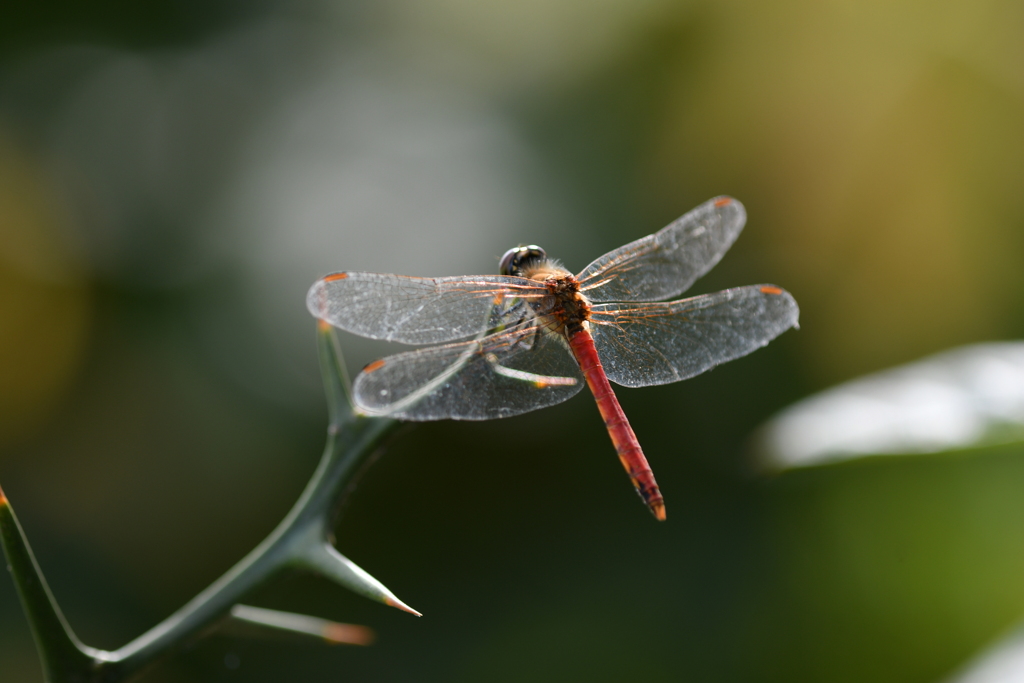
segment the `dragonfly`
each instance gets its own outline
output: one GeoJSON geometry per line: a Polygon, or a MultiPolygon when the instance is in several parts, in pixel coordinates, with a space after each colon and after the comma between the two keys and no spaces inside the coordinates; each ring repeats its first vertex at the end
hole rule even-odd
{"type": "Polygon", "coordinates": [[[501,257],[498,275],[461,276],[432,278],[361,272],[338,272],[319,279],[307,293],[307,308],[317,319],[366,338],[425,346],[368,363],[352,384],[352,396],[358,413],[412,421],[494,419],[516,415],[566,401],[587,385],[592,393],[615,450],[638,493],[658,521],[666,518],[665,503],[651,468],[610,384],[636,388],[681,381],[754,351],[798,323],[799,308],[792,295],[774,284],[751,285],[672,301],[663,301],[680,295],[720,260],[743,229],[747,215],[740,201],[723,195],[705,202],[659,231],[604,254],[575,276],[535,245],[514,247],[501,257]]]}

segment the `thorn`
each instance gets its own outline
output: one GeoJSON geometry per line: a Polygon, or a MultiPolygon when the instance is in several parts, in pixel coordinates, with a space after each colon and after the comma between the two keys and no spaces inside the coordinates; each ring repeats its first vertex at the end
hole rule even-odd
{"type": "Polygon", "coordinates": [[[399,609],[419,617],[423,615],[402,602],[396,598],[392,597],[390,598],[385,598],[385,604],[399,609]]]}
{"type": "Polygon", "coordinates": [[[367,627],[355,625],[332,622],[325,625],[322,632],[323,638],[331,644],[345,644],[366,646],[372,644],[375,639],[375,635],[373,631],[367,627]]]}

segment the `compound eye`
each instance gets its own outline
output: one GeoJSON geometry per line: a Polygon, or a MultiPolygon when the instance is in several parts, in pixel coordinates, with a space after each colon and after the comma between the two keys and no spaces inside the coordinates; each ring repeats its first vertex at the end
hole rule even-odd
{"type": "Polygon", "coordinates": [[[512,271],[513,263],[516,259],[522,247],[519,247],[508,250],[502,257],[499,264],[499,273],[502,275],[511,275],[512,271]]]}
{"type": "Polygon", "coordinates": [[[535,245],[529,245],[527,246],[521,246],[511,249],[504,254],[500,261],[499,268],[499,273],[508,276],[520,276],[526,266],[532,263],[546,259],[546,252],[541,248],[535,245]]]}

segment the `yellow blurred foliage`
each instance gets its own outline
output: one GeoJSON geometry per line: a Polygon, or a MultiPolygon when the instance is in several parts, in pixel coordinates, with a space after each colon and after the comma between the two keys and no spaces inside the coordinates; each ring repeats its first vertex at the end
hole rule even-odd
{"type": "Polygon", "coordinates": [[[1019,39],[1024,16],[1020,3],[791,3],[721,5],[699,17],[716,37],[695,49],[702,67],[694,68],[694,52],[679,61],[674,102],[661,121],[647,176],[661,203],[682,187],[696,197],[732,192],[747,204],[751,225],[744,237],[770,265],[773,280],[789,288],[800,302],[802,329],[798,336],[813,383],[823,385],[966,342],[1005,338],[1020,333],[1015,318],[1024,300],[1024,191],[1024,41],[1019,39]]]}
{"type": "Polygon", "coordinates": [[[5,445],[39,427],[68,387],[80,363],[87,338],[91,311],[89,291],[83,273],[74,266],[67,245],[60,234],[59,211],[46,191],[43,176],[29,157],[8,142],[0,130],[0,359],[0,445],[5,445]]]}

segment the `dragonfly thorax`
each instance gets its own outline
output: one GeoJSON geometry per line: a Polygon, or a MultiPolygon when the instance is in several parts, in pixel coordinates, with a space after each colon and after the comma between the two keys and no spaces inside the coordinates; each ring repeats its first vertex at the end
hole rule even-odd
{"type": "Polygon", "coordinates": [[[571,274],[553,265],[551,274],[544,277],[536,277],[536,273],[531,273],[531,279],[541,279],[550,294],[538,301],[534,311],[543,320],[548,329],[570,336],[587,325],[590,317],[590,302],[581,294],[578,280],[571,274]]]}

